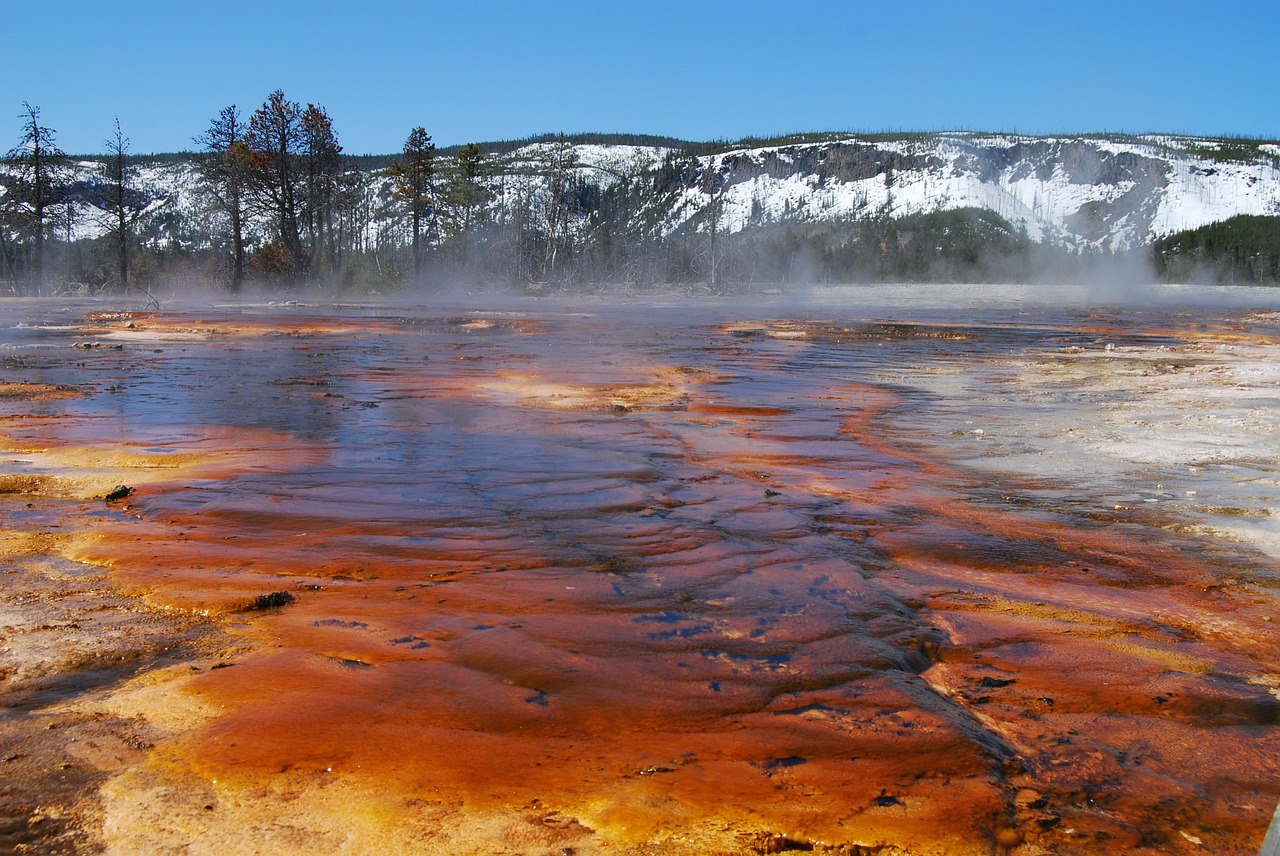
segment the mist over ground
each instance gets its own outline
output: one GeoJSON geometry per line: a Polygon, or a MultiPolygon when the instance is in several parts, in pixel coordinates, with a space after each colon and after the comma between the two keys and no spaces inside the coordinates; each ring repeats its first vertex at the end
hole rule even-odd
{"type": "MultiPolygon", "coordinates": [[[[8,293],[108,293],[207,282],[233,292],[246,288],[355,296],[402,291],[644,292],[683,288],[693,293],[739,293],[853,282],[1094,282],[1107,287],[1162,281],[1211,284],[1274,283],[1280,276],[1280,147],[1260,141],[1211,140],[1162,136],[1049,138],[964,134],[878,136],[813,135],[713,144],[608,135],[556,136],[435,151],[424,129],[415,129],[402,154],[384,158],[347,158],[323,109],[309,104],[310,122],[325,131],[312,150],[290,154],[273,169],[241,160],[259,140],[238,138],[243,117],[226,111],[210,126],[205,153],[156,158],[125,156],[37,165],[16,149],[0,170],[0,224],[4,239],[0,282],[8,293]],[[43,202],[43,224],[37,229],[31,179],[43,167],[61,183],[43,202]]],[[[265,107],[290,116],[291,103],[277,91],[265,107]]]]}

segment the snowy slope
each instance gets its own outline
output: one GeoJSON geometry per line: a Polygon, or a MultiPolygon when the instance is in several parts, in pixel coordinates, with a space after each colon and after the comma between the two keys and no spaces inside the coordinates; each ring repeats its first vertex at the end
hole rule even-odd
{"type": "MultiPolygon", "coordinates": [[[[1255,162],[1222,161],[1191,153],[1206,143],[1165,138],[1133,138],[1122,143],[1096,138],[1056,139],[948,134],[878,143],[858,140],[739,150],[703,159],[725,179],[720,193],[721,227],[732,232],[750,225],[788,220],[834,220],[860,216],[884,209],[894,216],[965,207],[985,208],[1025,228],[1033,239],[1080,247],[1124,249],[1146,244],[1159,236],[1245,214],[1280,214],[1280,154],[1275,146],[1261,148],[1255,162]],[[838,154],[841,164],[831,167],[838,154]]],[[[711,203],[711,195],[700,187],[688,187],[673,207],[672,224],[676,225],[711,203]]]]}
{"type": "MultiPolygon", "coordinates": [[[[641,146],[584,144],[572,145],[573,173],[579,183],[602,189],[625,179],[653,187],[647,209],[655,213],[658,235],[706,226],[708,207],[716,203],[717,227],[725,233],[785,222],[847,221],[874,214],[896,216],[964,207],[987,208],[1026,230],[1033,240],[1080,248],[1119,250],[1143,246],[1157,237],[1243,214],[1280,214],[1280,146],[1170,136],[1049,138],[967,133],[950,133],[880,138],[834,135],[826,141],[734,148],[694,158],[671,149],[641,146]],[[662,179],[663,167],[675,163],[680,177],[662,179]]],[[[191,162],[171,160],[138,166],[131,182],[143,199],[138,220],[139,233],[149,242],[194,245],[206,242],[217,216],[208,209],[191,162]]],[[[546,163],[554,157],[556,143],[542,142],[489,158],[492,217],[504,221],[518,205],[536,205],[546,191],[546,163]]],[[[366,175],[363,234],[368,242],[405,237],[405,224],[387,209],[389,181],[383,172],[366,175]]],[[[110,225],[86,192],[72,236],[91,239],[105,233],[110,225]]],[[[101,181],[102,166],[85,160],[74,167],[83,184],[101,181]]],[[[267,223],[260,222],[256,233],[267,235],[267,223]]]]}

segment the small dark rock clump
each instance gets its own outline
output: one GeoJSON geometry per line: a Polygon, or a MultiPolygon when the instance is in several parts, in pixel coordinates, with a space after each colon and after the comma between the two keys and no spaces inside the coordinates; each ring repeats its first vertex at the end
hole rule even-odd
{"type": "Polygon", "coordinates": [[[279,609],[297,600],[293,594],[287,591],[277,591],[258,596],[249,606],[249,610],[262,610],[279,609]]]}

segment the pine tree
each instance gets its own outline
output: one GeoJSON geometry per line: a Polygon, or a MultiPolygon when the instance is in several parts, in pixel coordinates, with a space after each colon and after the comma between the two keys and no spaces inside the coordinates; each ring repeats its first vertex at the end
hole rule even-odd
{"type": "Polygon", "coordinates": [[[449,216],[446,222],[450,237],[454,239],[459,249],[457,260],[464,268],[469,262],[471,238],[481,213],[493,195],[485,183],[486,169],[479,146],[474,143],[469,143],[461,147],[449,173],[446,199],[449,216]]]}
{"type": "Polygon", "coordinates": [[[300,204],[298,190],[299,161],[304,141],[301,125],[301,108],[297,102],[289,101],[280,89],[269,94],[267,101],[251,116],[245,138],[250,154],[248,174],[251,193],[260,208],[273,215],[276,221],[277,237],[285,252],[289,274],[296,277],[306,270],[307,260],[300,234],[300,204]]]}
{"type": "Polygon", "coordinates": [[[450,173],[447,197],[452,214],[452,228],[456,234],[467,234],[473,228],[480,209],[493,197],[483,181],[486,173],[481,151],[476,143],[468,143],[459,149],[454,166],[450,173]]]}
{"type": "Polygon", "coordinates": [[[56,207],[63,204],[69,227],[73,213],[65,195],[70,170],[68,156],[56,145],[56,131],[41,124],[39,108],[23,102],[22,133],[19,144],[8,152],[5,159],[12,173],[9,189],[4,198],[6,219],[22,241],[32,241],[33,252],[29,273],[37,294],[43,291],[46,244],[56,207]]]}
{"type": "Polygon", "coordinates": [[[369,175],[363,171],[356,169],[346,169],[338,176],[334,199],[334,224],[332,232],[334,252],[333,265],[335,270],[341,267],[348,252],[362,253],[366,248],[370,222],[373,218],[369,175]]]}
{"type": "Polygon", "coordinates": [[[247,127],[234,104],[222,110],[211,123],[209,128],[194,140],[204,149],[204,154],[197,162],[202,184],[209,193],[216,208],[228,218],[231,231],[232,255],[232,275],[230,289],[233,293],[240,292],[245,276],[245,231],[247,215],[250,152],[245,139],[247,127]]]}
{"type": "Polygon", "coordinates": [[[393,180],[393,197],[410,216],[415,279],[421,276],[423,259],[422,234],[424,222],[434,210],[435,202],[432,184],[435,147],[425,129],[420,126],[412,129],[403,147],[402,157],[395,160],[388,171],[393,180]]]}
{"type": "Polygon", "coordinates": [[[311,254],[311,270],[318,270],[323,264],[332,269],[336,263],[336,251],[334,237],[334,212],[337,199],[341,169],[341,148],[329,116],[324,109],[309,103],[300,118],[302,137],[302,155],[305,168],[305,189],[304,209],[311,254]]]}

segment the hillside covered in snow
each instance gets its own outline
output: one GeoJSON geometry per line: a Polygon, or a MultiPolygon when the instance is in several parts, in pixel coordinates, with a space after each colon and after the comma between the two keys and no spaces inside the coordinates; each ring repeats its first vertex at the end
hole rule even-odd
{"type": "MultiPolygon", "coordinates": [[[[623,142],[597,136],[482,145],[484,193],[461,227],[447,188],[454,150],[442,150],[435,159],[438,187],[427,236],[442,259],[482,269],[484,277],[538,282],[569,276],[599,280],[772,280],[795,274],[798,265],[829,278],[947,275],[929,260],[931,255],[978,254],[994,246],[1006,256],[1032,257],[1148,253],[1159,240],[1244,215],[1280,217],[1280,143],[1155,135],[1046,137],[966,133],[886,135],[824,134],[735,143],[623,142]]],[[[134,232],[141,248],[164,258],[225,253],[224,229],[199,178],[195,154],[134,158],[130,181],[134,232]]],[[[340,226],[349,257],[372,257],[379,269],[402,267],[408,224],[394,197],[387,158],[350,159],[340,226]]],[[[71,242],[97,240],[112,227],[94,192],[105,167],[94,159],[76,161],[77,188],[64,235],[71,242]]],[[[259,250],[272,242],[271,217],[260,211],[250,219],[249,248],[259,250]]],[[[975,269],[978,276],[1020,275],[1017,268],[975,269]]]]}
{"type": "MultiPolygon", "coordinates": [[[[1034,241],[1108,250],[1133,249],[1162,236],[1245,214],[1280,214],[1280,144],[1240,148],[1221,141],[1167,137],[1030,138],[968,134],[943,134],[872,140],[856,138],[732,150],[707,158],[721,179],[725,231],[734,232],[757,224],[788,219],[844,220],[883,210],[893,217],[950,209],[975,208],[991,211],[1028,233],[1034,241]]],[[[686,188],[671,212],[674,221],[707,205],[707,195],[698,188],[686,188]]]]}

